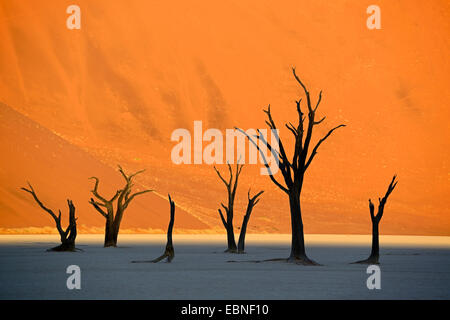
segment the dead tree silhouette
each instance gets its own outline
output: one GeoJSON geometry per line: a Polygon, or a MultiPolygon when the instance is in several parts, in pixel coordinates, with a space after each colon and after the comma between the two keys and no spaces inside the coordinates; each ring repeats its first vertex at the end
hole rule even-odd
{"type": "Polygon", "coordinates": [[[96,177],[89,178],[95,180],[94,188],[91,192],[97,200],[91,198],[89,202],[106,220],[105,227],[105,234],[104,247],[116,247],[121,222],[125,211],[132,200],[137,196],[148,192],[152,192],[154,190],[144,190],[131,194],[133,185],[133,178],[137,175],[145,171],[146,170],[142,170],[130,175],[127,175],[119,164],[119,171],[125,180],[126,182],[123,188],[117,191],[115,195],[109,200],[99,194],[98,191],[99,179],[96,177]],[[115,214],[114,211],[114,201],[117,200],[115,214]]]}
{"type": "Polygon", "coordinates": [[[153,260],[137,261],[132,261],[132,263],[156,263],[164,259],[165,258],[167,258],[167,262],[170,263],[173,259],[175,255],[174,250],[172,239],[172,233],[174,224],[175,216],[175,203],[172,199],[170,195],[168,193],[168,197],[170,205],[170,220],[167,233],[167,242],[164,253],[159,257],[153,260]]]}
{"type": "Polygon", "coordinates": [[[227,205],[221,203],[222,208],[225,210],[225,216],[219,207],[218,211],[222,222],[227,232],[227,248],[224,252],[235,253],[244,253],[245,243],[245,238],[247,227],[253,208],[259,201],[259,196],[265,191],[261,191],[254,196],[250,198],[250,189],[248,192],[248,203],[246,213],[243,219],[238,244],[236,247],[233,223],[234,213],[234,204],[239,176],[244,165],[237,163],[234,175],[231,165],[227,163],[229,174],[228,182],[214,166],[214,169],[222,182],[225,184],[227,190],[228,200],[227,205]]]}
{"type": "Polygon", "coordinates": [[[55,221],[57,229],[60,235],[61,245],[55,247],[47,250],[48,251],[75,251],[75,241],[77,234],[77,230],[75,212],[75,207],[70,199],[67,199],[67,203],[69,208],[69,223],[68,227],[64,231],[61,225],[61,210],[58,210],[59,212],[58,216],[50,209],[44,206],[44,205],[39,199],[30,183],[28,183],[29,189],[23,187],[21,189],[31,194],[40,207],[44,210],[50,214],[55,221]]]}
{"type": "Polygon", "coordinates": [[[249,221],[253,208],[259,201],[259,196],[265,191],[261,191],[252,197],[250,195],[250,190],[249,188],[248,195],[248,203],[246,213],[244,217],[242,222],[240,234],[238,242],[238,253],[245,253],[245,239],[248,221],[249,221]]]}
{"type": "Polygon", "coordinates": [[[279,150],[273,149],[259,129],[256,135],[251,136],[241,129],[235,128],[243,133],[255,146],[260,152],[265,161],[265,165],[269,172],[269,176],[272,182],[279,188],[288,195],[290,207],[292,236],[291,245],[291,252],[288,259],[278,259],[305,265],[317,265],[317,263],[308,258],[306,254],[304,239],[304,234],[300,201],[300,198],[305,174],[315,156],[320,145],[337,129],[346,125],[341,124],[331,129],[324,137],[320,139],[312,149],[311,153],[308,155],[314,128],[325,120],[325,116],[321,120],[316,120],[316,112],[322,99],[322,90],[314,107],[311,100],[310,93],[300,79],[296,74],[295,68],[292,68],[294,77],[303,90],[306,97],[306,102],[308,110],[308,121],[307,126],[304,122],[305,118],[301,108],[301,99],[296,101],[296,105],[298,116],[298,122],[297,126],[289,122],[284,126],[292,133],[295,139],[292,161],[289,161],[284,145],[276,131],[277,127],[271,115],[270,104],[266,110],[262,110],[266,113],[268,119],[266,123],[270,129],[272,129],[279,142],[279,150]],[[268,163],[265,159],[264,153],[257,143],[259,139],[279,162],[279,168],[282,174],[285,184],[284,186],[275,178],[271,171],[268,163]]]}
{"type": "Polygon", "coordinates": [[[214,165],[214,169],[221,180],[225,184],[227,191],[228,196],[228,200],[227,206],[221,203],[221,205],[225,211],[226,219],[220,208],[218,210],[220,217],[225,228],[227,232],[227,248],[224,252],[237,253],[237,248],[235,240],[233,223],[234,211],[234,204],[237,187],[238,183],[238,179],[243,167],[243,165],[236,164],[236,171],[233,178],[233,171],[231,166],[228,162],[227,164],[229,172],[229,179],[230,180],[226,181],[214,165]]]}
{"type": "Polygon", "coordinates": [[[170,194],[168,195],[170,206],[170,220],[167,233],[167,243],[165,248],[165,252],[161,256],[157,258],[151,262],[156,263],[167,257],[167,262],[170,263],[173,259],[175,255],[174,250],[172,239],[172,233],[174,224],[175,214],[175,204],[173,200],[171,199],[170,194]]]}
{"type": "Polygon", "coordinates": [[[370,256],[367,259],[355,262],[361,264],[379,264],[379,224],[384,212],[384,208],[386,203],[389,196],[397,185],[398,181],[396,181],[396,176],[395,174],[389,185],[385,195],[383,198],[379,198],[378,210],[376,216],[374,212],[375,211],[375,207],[370,198],[369,201],[369,208],[372,225],[372,247],[370,256]]]}

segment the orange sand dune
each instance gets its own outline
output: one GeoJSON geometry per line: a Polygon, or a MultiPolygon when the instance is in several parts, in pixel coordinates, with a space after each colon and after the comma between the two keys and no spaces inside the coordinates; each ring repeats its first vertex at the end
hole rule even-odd
{"type": "MultiPolygon", "coordinates": [[[[13,133],[2,133],[2,144],[21,145],[23,154],[40,159],[36,166],[15,159],[13,154],[2,167],[1,190],[15,190],[29,178],[49,201],[62,207],[66,195],[86,195],[77,202],[85,203],[91,183],[84,180],[72,185],[73,176],[85,177],[95,173],[106,179],[120,179],[112,169],[119,162],[132,169],[148,168],[141,181],[164,195],[171,192],[181,207],[201,221],[189,220],[192,228],[201,228],[205,224],[209,232],[223,229],[216,210],[225,198],[225,189],[209,165],[173,165],[170,160],[171,132],[177,128],[193,129],[193,120],[202,120],[204,128],[265,128],[263,108],[270,103],[283,138],[291,138],[282,123],[296,120],[294,100],[302,94],[289,69],[294,65],[315,99],[321,89],[324,94],[319,114],[328,116],[315,133],[316,141],[333,126],[343,122],[347,127],[337,132],[322,146],[306,177],[302,202],[306,233],[370,233],[370,224],[367,199],[382,196],[393,174],[397,172],[400,182],[388,202],[380,231],[387,234],[450,235],[449,174],[450,126],[449,90],[450,6],[448,1],[376,1],[381,8],[382,30],[368,30],[366,8],[373,2],[359,1],[199,1],[77,1],[82,13],[82,30],[68,30],[65,26],[69,1],[6,1],[0,3],[0,99],[15,110],[63,139],[66,159],[71,159],[71,150],[81,158],[68,163],[53,160],[58,149],[41,152],[34,145],[44,146],[44,142],[22,143],[29,135],[20,124],[1,122],[13,133]],[[62,184],[71,188],[56,194],[49,191],[62,184]],[[88,170],[96,162],[99,170],[88,170]]],[[[274,187],[268,178],[258,175],[259,166],[246,166],[240,182],[235,225],[239,226],[245,206],[247,188],[266,190],[250,221],[249,232],[285,233],[290,231],[288,204],[285,195],[274,187]]],[[[47,225],[41,214],[29,215],[31,206],[3,191],[0,227],[47,225]],[[22,223],[15,216],[29,216],[32,222],[22,223]]],[[[123,223],[138,227],[149,227],[148,212],[138,210],[139,202],[123,223]]],[[[100,224],[101,218],[90,212],[85,225],[100,224]]],[[[161,208],[161,226],[166,222],[166,204],[162,201],[161,208]]],[[[146,205],[159,198],[153,195],[139,201],[146,205]]],[[[291,150],[292,142],[284,144],[291,150]]]]}
{"type": "MultiPolygon", "coordinates": [[[[93,185],[93,181],[87,179],[94,175],[100,178],[99,192],[109,199],[123,184],[123,179],[120,174],[58,136],[3,104],[0,104],[0,144],[2,151],[0,170],[0,227],[5,228],[13,228],[53,226],[54,222],[48,213],[39,208],[31,196],[20,189],[27,181],[31,183],[41,201],[56,213],[61,209],[65,223],[68,211],[66,201],[67,197],[72,199],[76,207],[76,212],[81,230],[103,232],[104,219],[88,202],[93,185]]],[[[163,230],[167,228],[169,217],[169,202],[156,194],[146,194],[138,197],[131,203],[125,214],[122,225],[124,229],[150,228],[163,230]]],[[[207,226],[182,209],[177,207],[176,216],[176,225],[182,229],[203,229],[207,226]]],[[[144,190],[138,175],[135,190],[144,190]]]]}

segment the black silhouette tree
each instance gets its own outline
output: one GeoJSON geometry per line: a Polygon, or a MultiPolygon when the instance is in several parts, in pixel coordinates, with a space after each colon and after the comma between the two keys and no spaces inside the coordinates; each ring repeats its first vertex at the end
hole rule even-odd
{"type": "Polygon", "coordinates": [[[396,181],[396,176],[395,174],[389,185],[384,197],[379,199],[377,213],[375,216],[375,207],[370,198],[369,201],[369,208],[372,225],[372,247],[370,256],[367,259],[355,262],[355,263],[366,264],[379,264],[379,224],[383,215],[384,211],[385,205],[389,196],[397,185],[398,181],[396,181]]]}
{"type": "Polygon", "coordinates": [[[168,197],[170,205],[170,219],[168,227],[167,236],[167,241],[164,253],[159,257],[153,260],[136,261],[132,261],[132,263],[156,263],[164,259],[165,258],[167,258],[167,262],[170,263],[173,259],[175,255],[174,250],[172,238],[172,233],[174,224],[175,216],[175,202],[174,202],[169,193],[168,197]]]}
{"type": "Polygon", "coordinates": [[[341,124],[333,128],[324,136],[311,148],[311,142],[314,128],[325,120],[324,117],[316,121],[316,112],[322,99],[322,90],[320,93],[317,101],[314,106],[309,92],[304,84],[296,74],[295,68],[292,68],[294,77],[303,90],[306,97],[307,111],[306,118],[301,108],[301,99],[296,101],[296,105],[298,116],[298,122],[296,126],[290,122],[284,125],[291,132],[294,137],[294,149],[292,160],[289,160],[283,143],[277,133],[277,127],[272,117],[270,106],[264,111],[269,119],[265,122],[271,130],[277,135],[278,143],[278,148],[272,148],[259,129],[256,135],[250,135],[240,128],[235,128],[245,135],[255,146],[260,152],[265,161],[265,165],[269,172],[269,176],[272,182],[288,196],[290,208],[292,236],[291,243],[291,252],[287,261],[307,265],[317,265],[317,263],[307,257],[305,247],[301,207],[300,200],[305,174],[314,159],[321,144],[337,129],[346,125],[341,124]],[[284,181],[284,185],[278,181],[272,173],[263,151],[257,142],[261,142],[278,161],[279,167],[284,181]]]}
{"type": "Polygon", "coordinates": [[[245,239],[247,228],[248,222],[250,218],[253,208],[259,201],[259,196],[265,191],[261,191],[252,197],[250,195],[250,189],[248,192],[248,203],[245,216],[243,218],[238,243],[238,247],[237,249],[239,254],[245,253],[245,239]]]}
{"type": "Polygon", "coordinates": [[[75,213],[75,207],[70,199],[67,199],[67,203],[69,208],[69,223],[68,227],[64,230],[61,225],[61,210],[59,210],[58,216],[50,209],[45,206],[39,199],[30,183],[28,183],[28,188],[20,188],[23,190],[31,194],[38,205],[52,217],[56,223],[56,227],[60,235],[61,245],[55,247],[47,250],[50,251],[75,251],[75,241],[77,234],[77,229],[75,213]]]}
{"type": "Polygon", "coordinates": [[[169,263],[172,261],[175,255],[174,250],[172,238],[172,233],[174,224],[175,214],[175,202],[171,199],[170,194],[168,195],[170,206],[170,219],[167,234],[167,241],[164,253],[159,257],[153,260],[154,261],[151,262],[156,263],[166,258],[169,263]]]}
{"type": "Polygon", "coordinates": [[[259,201],[259,197],[265,191],[261,191],[251,198],[249,189],[248,194],[248,203],[246,213],[243,218],[240,234],[237,247],[236,245],[233,225],[234,211],[234,204],[239,176],[244,165],[237,163],[234,174],[230,164],[227,163],[229,174],[229,178],[227,181],[218,170],[215,166],[214,169],[222,182],[226,185],[228,200],[227,205],[221,202],[221,206],[225,211],[225,216],[219,207],[218,211],[222,222],[227,232],[227,248],[224,252],[235,253],[245,253],[245,238],[248,224],[253,208],[259,201]]]}
{"type": "Polygon", "coordinates": [[[222,182],[225,184],[227,191],[227,205],[221,203],[222,208],[225,210],[225,216],[220,208],[218,210],[220,217],[225,228],[227,233],[227,248],[224,252],[237,253],[237,247],[234,234],[233,220],[234,216],[234,204],[238,182],[239,176],[242,170],[243,166],[238,163],[236,165],[236,169],[234,174],[231,166],[228,162],[227,164],[229,172],[229,178],[227,181],[222,175],[214,165],[214,169],[222,182]]]}
{"type": "Polygon", "coordinates": [[[125,180],[125,184],[123,188],[117,191],[115,195],[111,198],[109,200],[99,194],[98,191],[99,179],[96,177],[89,178],[95,180],[94,188],[91,192],[96,199],[91,198],[89,203],[106,219],[105,227],[105,234],[104,247],[116,247],[121,222],[125,211],[132,200],[137,196],[148,192],[152,192],[154,190],[145,190],[133,193],[132,194],[133,180],[135,176],[146,170],[139,171],[133,174],[127,175],[119,165],[119,171],[125,180]],[[114,208],[114,203],[116,200],[115,211],[114,208]]]}

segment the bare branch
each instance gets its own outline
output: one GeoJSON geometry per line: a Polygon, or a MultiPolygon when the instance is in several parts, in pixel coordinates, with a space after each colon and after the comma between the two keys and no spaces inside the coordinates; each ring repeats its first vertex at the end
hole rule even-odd
{"type": "Polygon", "coordinates": [[[33,188],[29,182],[28,183],[29,189],[27,189],[23,187],[21,189],[31,194],[40,207],[51,215],[55,221],[59,221],[57,217],[52,210],[44,206],[44,205],[38,198],[33,188]]]}
{"type": "Polygon", "coordinates": [[[374,211],[374,206],[372,202],[371,203],[371,199],[369,199],[369,207],[371,219],[373,222],[375,218],[374,211]]]}
{"type": "Polygon", "coordinates": [[[112,202],[117,199],[117,198],[121,193],[123,190],[117,190],[116,194],[108,201],[111,202],[112,202]]]}
{"type": "Polygon", "coordinates": [[[127,195],[127,199],[124,204],[124,208],[126,208],[133,199],[135,197],[139,195],[141,195],[145,193],[151,192],[155,191],[150,189],[149,190],[145,190],[138,192],[135,193],[128,197],[127,195]]]}
{"type": "Polygon", "coordinates": [[[118,164],[119,171],[126,181],[128,181],[128,177],[125,173],[121,166],[119,165],[118,164]]]}
{"type": "MultiPolygon", "coordinates": [[[[283,191],[286,193],[288,193],[288,189],[280,184],[274,177],[269,165],[268,166],[268,162],[264,154],[257,143],[243,130],[239,128],[235,127],[235,129],[239,131],[245,135],[249,140],[257,149],[260,153],[263,158],[264,164],[265,166],[268,170],[270,179],[271,179],[273,183],[283,191]]],[[[256,138],[260,140],[260,136],[259,134],[256,138]]]]}
{"type": "MultiPolygon", "coordinates": [[[[253,136],[263,143],[272,154],[275,157],[279,159],[279,161],[283,161],[283,159],[279,151],[273,148],[264,137],[264,136],[260,130],[258,128],[257,131],[258,135],[253,136]]],[[[263,153],[262,153],[263,156],[265,160],[265,157],[263,153]]],[[[260,152],[262,152],[261,149],[260,152]]],[[[279,137],[278,140],[279,142],[279,137]]]]}
{"type": "Polygon", "coordinates": [[[313,111],[316,112],[317,109],[322,99],[322,89],[319,94],[319,96],[318,100],[316,104],[316,106],[313,111]]]}
{"type": "Polygon", "coordinates": [[[319,140],[315,147],[314,147],[312,152],[305,166],[305,170],[308,168],[314,157],[317,153],[317,150],[322,143],[323,142],[337,129],[341,127],[345,127],[346,126],[342,124],[330,130],[323,138],[319,140]]]}
{"type": "Polygon", "coordinates": [[[225,206],[222,202],[221,205],[224,209],[227,214],[229,210],[227,206],[225,206]]]}
{"type": "Polygon", "coordinates": [[[394,175],[389,185],[385,195],[381,200],[379,197],[379,204],[377,216],[376,215],[377,220],[381,220],[382,217],[384,212],[384,207],[389,196],[395,188],[398,182],[399,181],[395,181],[396,179],[396,175],[394,175]]]}
{"type": "Polygon", "coordinates": [[[56,216],[52,210],[44,206],[44,205],[39,199],[30,183],[28,182],[29,189],[22,187],[21,189],[31,194],[38,205],[45,211],[51,215],[54,220],[56,224],[56,227],[61,236],[63,236],[64,232],[61,226],[61,211],[59,211],[59,216],[56,216]]]}
{"type": "Polygon", "coordinates": [[[105,198],[99,195],[98,192],[99,179],[96,177],[91,177],[88,179],[94,179],[95,181],[94,189],[91,192],[93,195],[102,201],[106,203],[107,202],[108,202],[105,198]]]}
{"type": "Polygon", "coordinates": [[[248,199],[249,203],[252,203],[254,207],[259,201],[258,197],[263,193],[264,193],[264,190],[261,191],[256,194],[252,197],[250,197],[250,190],[249,188],[248,195],[248,199]]]}
{"type": "MultiPolygon", "coordinates": [[[[310,99],[309,97],[309,93],[306,87],[300,79],[296,74],[295,67],[292,68],[293,74],[298,83],[300,84],[304,91],[308,101],[308,106],[310,109],[310,105],[309,101],[310,99]]],[[[312,111],[311,108],[310,111],[312,111]]]]}
{"type": "Polygon", "coordinates": [[[314,125],[317,125],[324,121],[326,119],[325,115],[321,120],[317,121],[314,122],[314,125]]]}
{"type": "MultiPolygon", "coordinates": [[[[236,169],[235,178],[231,195],[232,197],[232,199],[234,199],[237,188],[238,183],[238,179],[244,165],[245,164],[240,165],[237,163],[236,165],[236,169]]],[[[230,172],[231,175],[231,170],[230,172]]],[[[231,169],[231,165],[230,168],[231,169]]]]}
{"type": "MultiPolygon", "coordinates": [[[[273,130],[273,134],[275,134],[278,141],[279,147],[279,153],[281,157],[288,170],[291,166],[291,165],[286,155],[284,147],[282,142],[280,138],[275,129],[277,129],[277,128],[272,118],[270,108],[270,103],[267,110],[263,110],[267,115],[270,123],[269,127],[273,130]]],[[[269,145],[267,141],[266,140],[265,143],[268,147],[269,145]]],[[[258,129],[258,133],[261,135],[260,131],[258,129]]],[[[270,148],[272,149],[271,145],[270,148]]],[[[289,174],[290,176],[290,171],[289,174]]]]}
{"type": "Polygon", "coordinates": [[[89,202],[89,203],[93,205],[96,210],[103,216],[106,218],[108,217],[106,216],[108,216],[106,212],[101,208],[100,207],[101,203],[100,205],[97,201],[96,203],[92,197],[89,202]]]}
{"type": "Polygon", "coordinates": [[[295,127],[290,121],[288,124],[285,124],[286,128],[291,131],[294,136],[295,137],[299,136],[298,135],[297,129],[295,127]]]}
{"type": "Polygon", "coordinates": [[[228,189],[229,188],[229,184],[222,176],[215,166],[213,167],[219,177],[225,185],[228,189]]]}
{"type": "Polygon", "coordinates": [[[229,181],[228,186],[232,187],[231,186],[231,185],[233,178],[233,174],[231,166],[227,161],[227,165],[229,172],[229,181]]]}
{"type": "Polygon", "coordinates": [[[228,230],[228,226],[223,214],[221,210],[222,209],[218,209],[219,214],[223,224],[226,230],[227,228],[228,230]]]}
{"type": "Polygon", "coordinates": [[[140,170],[133,174],[128,175],[124,172],[123,168],[119,165],[118,164],[119,171],[127,182],[130,182],[134,176],[135,176],[145,171],[145,169],[140,170]]]}

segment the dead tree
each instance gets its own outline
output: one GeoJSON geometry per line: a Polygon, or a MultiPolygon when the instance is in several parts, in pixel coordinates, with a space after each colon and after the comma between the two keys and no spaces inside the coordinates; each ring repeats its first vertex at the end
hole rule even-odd
{"type": "Polygon", "coordinates": [[[174,224],[175,214],[175,204],[173,200],[171,199],[170,194],[168,195],[170,206],[170,220],[167,233],[167,242],[164,253],[159,257],[153,260],[137,261],[132,261],[132,263],[156,263],[164,259],[165,258],[167,258],[167,262],[170,263],[173,259],[175,255],[174,253],[174,249],[172,239],[172,233],[174,224]]]}
{"type": "Polygon", "coordinates": [[[44,206],[37,196],[33,188],[30,183],[28,183],[29,189],[25,188],[20,188],[23,190],[31,194],[40,207],[44,210],[50,214],[55,221],[57,229],[60,235],[61,245],[55,247],[47,250],[50,251],[75,251],[75,241],[77,234],[77,230],[75,212],[75,207],[71,200],[67,199],[67,203],[69,208],[69,223],[68,227],[64,231],[61,225],[61,210],[58,210],[59,212],[58,216],[50,209],[44,206]]]}
{"type": "Polygon", "coordinates": [[[300,201],[301,193],[305,174],[312,162],[321,144],[337,129],[346,125],[341,124],[329,130],[327,134],[317,142],[310,152],[312,136],[315,126],[320,124],[325,120],[325,116],[319,120],[316,119],[316,113],[322,98],[322,92],[321,90],[317,101],[314,106],[309,93],[306,87],[297,75],[294,67],[292,70],[295,79],[303,90],[306,97],[307,111],[307,117],[305,117],[301,109],[301,99],[296,101],[296,106],[298,117],[296,126],[290,122],[284,125],[291,132],[294,137],[294,149],[292,160],[289,160],[283,143],[277,133],[277,127],[271,115],[270,104],[265,111],[268,119],[266,123],[278,140],[278,148],[272,148],[259,129],[256,135],[251,136],[241,129],[235,128],[245,134],[260,152],[265,161],[265,165],[268,170],[271,181],[279,188],[286,193],[289,199],[292,235],[291,244],[291,252],[287,261],[307,265],[316,265],[316,263],[307,257],[304,242],[304,234],[300,201]],[[278,161],[279,167],[284,180],[284,185],[278,181],[272,173],[269,165],[262,150],[257,142],[261,142],[278,161]]]}
{"type": "Polygon", "coordinates": [[[383,198],[379,198],[378,210],[376,216],[374,212],[375,211],[375,207],[370,198],[369,201],[369,207],[370,215],[372,223],[372,247],[370,256],[367,259],[355,262],[355,263],[366,264],[379,264],[379,224],[384,212],[384,208],[386,203],[389,196],[392,192],[397,184],[396,177],[395,174],[392,180],[389,185],[385,195],[383,198]]]}
{"type": "Polygon", "coordinates": [[[173,259],[175,254],[174,253],[174,249],[172,239],[172,233],[174,224],[175,214],[175,204],[173,200],[171,199],[170,194],[168,195],[170,206],[170,220],[167,233],[167,243],[165,248],[165,252],[161,256],[157,258],[151,262],[156,263],[162,260],[167,257],[167,262],[169,262],[170,263],[173,259]]]}
{"type": "Polygon", "coordinates": [[[259,196],[265,191],[261,191],[254,196],[250,198],[250,189],[248,192],[248,203],[246,213],[243,219],[242,225],[238,242],[238,253],[243,254],[241,253],[245,253],[244,248],[245,250],[245,239],[247,227],[248,222],[254,206],[260,201],[259,196]]]}
{"type": "Polygon", "coordinates": [[[111,198],[109,200],[99,194],[98,191],[99,179],[96,177],[89,178],[95,180],[94,189],[91,191],[95,198],[91,198],[89,203],[106,219],[105,228],[105,232],[104,247],[117,247],[117,240],[121,222],[125,211],[132,200],[137,196],[148,192],[152,192],[154,190],[144,190],[132,194],[133,182],[133,178],[145,170],[142,170],[128,176],[119,165],[119,171],[125,180],[125,184],[123,188],[117,191],[115,195],[111,198]],[[114,201],[116,201],[115,209],[114,208],[114,201]]]}
{"type": "Polygon", "coordinates": [[[236,164],[236,171],[233,177],[233,171],[231,165],[227,163],[229,174],[230,175],[228,181],[224,179],[215,166],[214,169],[221,180],[225,185],[227,190],[228,198],[228,205],[220,204],[225,211],[226,219],[220,208],[218,210],[220,217],[225,228],[227,232],[227,248],[224,252],[237,253],[237,248],[235,240],[233,223],[234,209],[234,204],[239,175],[240,175],[243,165],[236,164]]]}
{"type": "Polygon", "coordinates": [[[239,176],[244,165],[236,164],[236,172],[233,174],[232,166],[227,162],[230,178],[229,176],[228,182],[220,173],[215,166],[214,169],[221,180],[225,185],[227,189],[228,199],[228,205],[220,204],[225,211],[225,216],[219,207],[218,211],[222,222],[227,232],[227,248],[224,252],[235,253],[244,253],[246,229],[253,208],[259,201],[259,196],[265,191],[261,191],[254,196],[250,198],[250,189],[248,193],[248,204],[246,213],[243,219],[239,238],[238,242],[238,246],[236,246],[233,223],[234,213],[234,204],[238,182],[239,176]]]}

